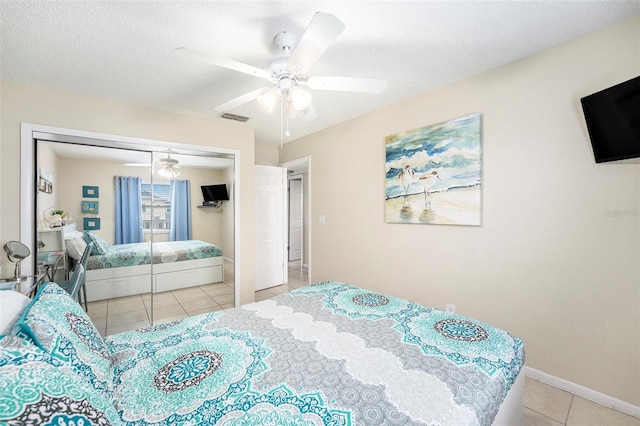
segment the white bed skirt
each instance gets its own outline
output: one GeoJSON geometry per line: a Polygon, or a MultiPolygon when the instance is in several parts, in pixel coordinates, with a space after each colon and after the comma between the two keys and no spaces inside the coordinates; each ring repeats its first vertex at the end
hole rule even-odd
{"type": "Polygon", "coordinates": [[[495,426],[518,426],[523,424],[523,401],[524,395],[525,369],[523,365],[518,376],[510,389],[497,414],[492,425],[495,426]]]}
{"type": "Polygon", "coordinates": [[[94,270],[88,270],[86,276],[86,287],[88,302],[140,294],[150,293],[152,288],[154,293],[161,292],[211,283],[222,282],[224,277],[223,264],[223,256],[168,263],[154,264],[152,273],[151,265],[140,265],[117,268],[110,268],[94,270]]]}

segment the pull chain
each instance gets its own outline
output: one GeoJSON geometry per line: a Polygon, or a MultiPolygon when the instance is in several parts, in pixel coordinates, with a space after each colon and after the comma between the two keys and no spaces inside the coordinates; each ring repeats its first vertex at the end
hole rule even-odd
{"type": "Polygon", "coordinates": [[[289,115],[287,110],[286,119],[286,130],[285,134],[287,137],[290,136],[289,127],[289,115]]]}
{"type": "Polygon", "coordinates": [[[284,120],[283,113],[284,108],[283,101],[284,96],[281,92],[280,101],[280,116],[281,114],[280,121],[280,147],[281,151],[283,147],[283,137],[284,139],[283,130],[283,118],[284,120]]]}

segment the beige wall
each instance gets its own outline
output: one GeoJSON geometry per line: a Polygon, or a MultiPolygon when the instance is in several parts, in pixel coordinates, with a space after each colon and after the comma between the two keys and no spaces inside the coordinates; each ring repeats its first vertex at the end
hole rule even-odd
{"type": "MultiPolygon", "coordinates": [[[[1,148],[0,189],[3,201],[0,206],[0,242],[20,238],[20,222],[31,218],[20,218],[20,123],[23,122],[131,137],[232,149],[240,151],[239,190],[241,195],[238,202],[240,217],[239,223],[241,250],[240,256],[234,259],[240,263],[242,271],[240,277],[240,302],[246,303],[254,300],[253,281],[254,234],[253,229],[253,184],[254,138],[253,130],[248,126],[212,117],[195,117],[128,105],[97,98],[47,90],[2,81],[1,93],[0,144],[1,148]]],[[[3,263],[7,262],[3,252],[3,263]]]]}
{"type": "Polygon", "coordinates": [[[279,166],[279,160],[280,146],[275,144],[267,143],[260,143],[256,142],[255,147],[255,165],[275,166],[279,166]]]}
{"type": "Polygon", "coordinates": [[[312,166],[312,280],[341,280],[443,309],[446,303],[456,303],[458,312],[502,327],[525,341],[528,366],[639,406],[640,402],[640,170],[639,164],[595,164],[578,99],[640,74],[640,19],[637,18],[561,46],[366,115],[284,146],[281,162],[311,155],[312,166]],[[390,225],[384,223],[384,136],[477,112],[482,113],[483,195],[483,226],[390,225]],[[318,225],[318,215],[326,214],[326,225],[318,225]]]}
{"type": "Polygon", "coordinates": [[[48,173],[52,175],[52,181],[53,189],[51,193],[47,193],[38,191],[38,211],[39,219],[45,220],[44,212],[51,208],[55,208],[59,206],[59,201],[61,190],[64,186],[60,180],[60,176],[58,172],[58,158],[54,152],[48,146],[41,146],[38,150],[38,170],[36,170],[37,175],[40,176],[40,169],[44,169],[48,173]]]}

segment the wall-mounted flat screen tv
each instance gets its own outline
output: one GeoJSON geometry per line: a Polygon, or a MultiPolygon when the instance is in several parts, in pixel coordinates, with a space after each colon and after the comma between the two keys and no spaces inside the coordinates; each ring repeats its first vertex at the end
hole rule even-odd
{"type": "Polygon", "coordinates": [[[596,163],[614,161],[640,157],[640,76],[585,97],[581,101],[587,127],[595,158],[596,163]]]}
{"type": "Polygon", "coordinates": [[[226,184],[216,184],[212,185],[203,185],[201,186],[203,197],[205,203],[212,202],[229,200],[228,191],[227,193],[226,184]]]}

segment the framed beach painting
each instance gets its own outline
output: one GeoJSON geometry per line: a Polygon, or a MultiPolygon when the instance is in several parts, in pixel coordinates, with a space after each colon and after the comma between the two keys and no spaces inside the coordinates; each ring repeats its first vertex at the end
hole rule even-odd
{"type": "Polygon", "coordinates": [[[443,224],[454,225],[481,225],[481,115],[477,113],[385,137],[386,157],[385,190],[385,223],[443,224]]]}

